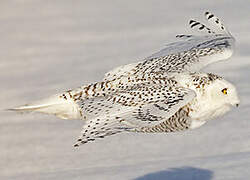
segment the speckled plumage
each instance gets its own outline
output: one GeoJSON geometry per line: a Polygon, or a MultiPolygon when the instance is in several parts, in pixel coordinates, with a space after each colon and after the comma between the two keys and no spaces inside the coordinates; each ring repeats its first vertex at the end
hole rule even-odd
{"type": "Polygon", "coordinates": [[[196,96],[201,96],[205,93],[207,86],[217,80],[223,79],[215,74],[195,73],[176,74],[171,77],[162,77],[151,73],[151,76],[143,79],[130,77],[129,79],[137,79],[130,84],[128,82],[128,77],[123,78],[124,83],[117,80],[117,79],[109,82],[112,88],[100,89],[101,85],[91,85],[97,88],[83,87],[81,89],[92,89],[88,95],[83,98],[76,99],[76,101],[79,105],[83,119],[93,119],[85,125],[76,145],[88,142],[88,141],[125,131],[134,132],[171,132],[184,130],[190,128],[192,119],[189,112],[193,112],[197,113],[197,110],[191,109],[197,105],[197,101],[196,96]],[[185,79],[185,82],[178,83],[180,78],[185,79]]]}
{"type": "Polygon", "coordinates": [[[232,55],[234,46],[234,39],[217,17],[206,11],[205,16],[212,27],[210,28],[199,22],[192,19],[189,24],[192,28],[206,34],[201,36],[191,35],[178,35],[176,36],[180,41],[166,45],[166,48],[137,63],[130,64],[116,68],[105,75],[103,81],[83,86],[32,104],[13,109],[17,111],[35,111],[44,113],[53,114],[64,119],[81,119],[85,121],[81,134],[77,141],[76,146],[104,137],[123,132],[141,132],[148,133],[181,131],[198,127],[205,123],[209,119],[214,118],[227,112],[231,106],[239,103],[235,87],[221,77],[210,73],[204,73],[198,72],[204,67],[211,63],[226,59],[232,55]]]}

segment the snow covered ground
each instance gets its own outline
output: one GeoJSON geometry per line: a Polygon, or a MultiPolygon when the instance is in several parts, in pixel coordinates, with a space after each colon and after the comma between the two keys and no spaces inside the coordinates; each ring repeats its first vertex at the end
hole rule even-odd
{"type": "Polygon", "coordinates": [[[250,20],[250,2],[246,0],[234,0],[184,1],[178,0],[172,1],[146,0],[124,1],[107,0],[103,1],[91,0],[78,1],[58,0],[51,1],[41,0],[11,0],[0,2],[0,110],[0,179],[35,180],[102,179],[169,180],[190,179],[202,180],[223,179],[230,180],[249,179],[250,175],[250,74],[250,20]],[[122,134],[84,145],[75,150],[72,145],[79,134],[83,121],[72,120],[72,121],[61,120],[55,117],[38,114],[27,114],[21,115],[2,110],[29,102],[91,82],[101,80],[105,72],[116,66],[137,61],[149,55],[162,48],[164,44],[174,41],[175,34],[188,32],[187,21],[191,18],[199,18],[207,9],[222,18],[237,40],[237,50],[234,56],[228,61],[212,65],[205,71],[219,74],[235,84],[238,89],[241,99],[241,106],[222,117],[210,122],[198,129],[181,133],[165,134],[122,134]]]}

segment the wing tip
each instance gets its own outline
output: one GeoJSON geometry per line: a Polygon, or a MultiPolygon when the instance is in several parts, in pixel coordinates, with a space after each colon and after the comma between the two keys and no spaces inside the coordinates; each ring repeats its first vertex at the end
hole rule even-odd
{"type": "Polygon", "coordinates": [[[194,29],[199,32],[204,32],[208,34],[226,34],[232,37],[233,37],[226,27],[222,22],[221,19],[216,16],[208,10],[204,11],[204,13],[206,20],[210,23],[207,25],[193,19],[189,20],[189,24],[191,29],[194,29]]]}
{"type": "Polygon", "coordinates": [[[220,18],[219,18],[214,14],[209,11],[205,11],[204,15],[205,15],[206,20],[209,22],[213,29],[214,31],[215,29],[216,34],[226,34],[231,36],[232,37],[233,37],[227,28],[223,23],[220,18]]]}

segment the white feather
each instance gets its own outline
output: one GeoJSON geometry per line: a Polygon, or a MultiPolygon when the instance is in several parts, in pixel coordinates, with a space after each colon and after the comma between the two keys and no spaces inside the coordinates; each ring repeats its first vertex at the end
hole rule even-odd
{"type": "Polygon", "coordinates": [[[48,98],[37,101],[33,103],[21,106],[14,108],[8,110],[10,110],[18,112],[37,112],[49,114],[53,114],[60,118],[65,119],[79,119],[80,117],[78,105],[71,99],[68,98],[67,100],[62,97],[59,96],[61,95],[55,95],[48,98]]]}

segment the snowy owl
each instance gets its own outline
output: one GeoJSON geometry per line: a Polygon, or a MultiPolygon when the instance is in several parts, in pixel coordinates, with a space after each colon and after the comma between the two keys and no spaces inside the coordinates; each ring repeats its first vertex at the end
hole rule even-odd
{"type": "Polygon", "coordinates": [[[206,11],[205,16],[210,27],[194,20],[189,21],[190,27],[204,34],[201,35],[176,35],[179,41],[167,45],[164,49],[137,63],[130,64],[116,68],[105,75],[103,81],[87,85],[55,95],[40,101],[12,109],[11,110],[23,112],[28,111],[32,111],[53,114],[62,119],[82,119],[85,123],[82,129],[81,134],[74,146],[78,146],[88,142],[100,138],[123,132],[142,132],[146,133],[169,132],[175,132],[199,127],[209,120],[224,114],[231,109],[231,107],[239,105],[239,99],[235,87],[230,83],[219,76],[209,73],[204,73],[200,72],[201,69],[211,63],[227,59],[232,55],[235,40],[231,34],[217,17],[206,11]]]}

